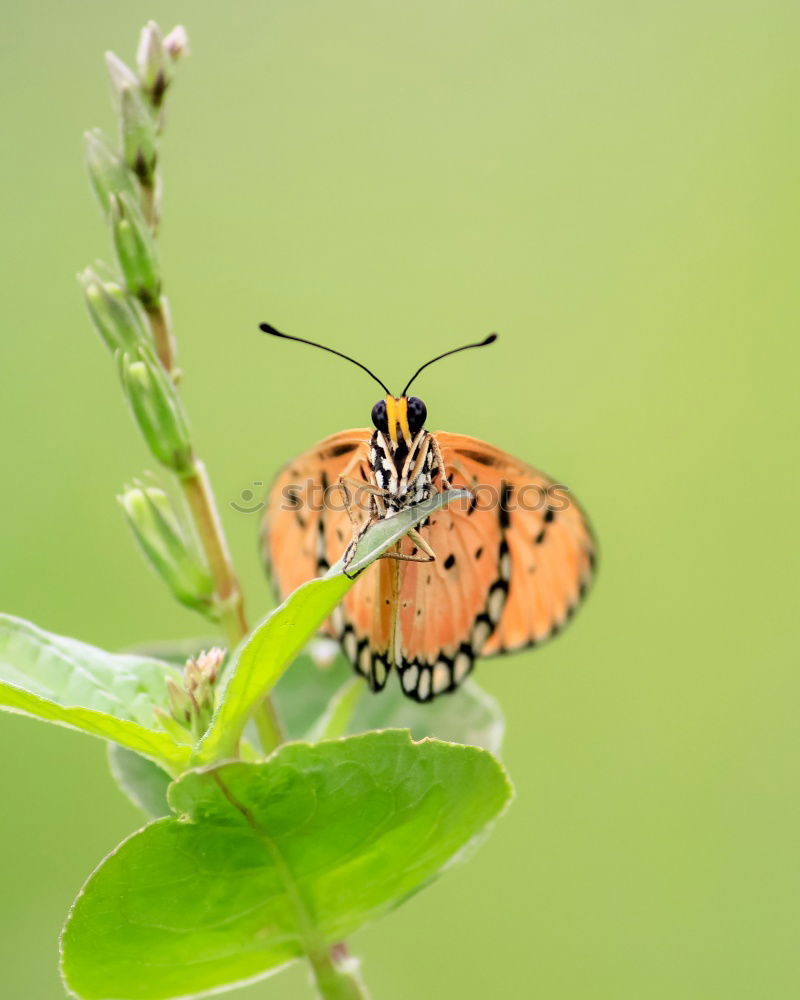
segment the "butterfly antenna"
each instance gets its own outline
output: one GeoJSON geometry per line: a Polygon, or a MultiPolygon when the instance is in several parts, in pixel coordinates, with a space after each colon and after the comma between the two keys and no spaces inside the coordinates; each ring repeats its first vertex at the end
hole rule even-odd
{"type": "Polygon", "coordinates": [[[263,332],[276,337],[305,344],[325,351],[331,353],[348,361],[360,368],[373,378],[385,391],[387,395],[391,395],[390,389],[371,371],[364,365],[353,358],[327,346],[304,339],[296,336],[288,335],[277,330],[267,323],[261,323],[260,328],[263,332]]]}
{"type": "Polygon", "coordinates": [[[405,396],[411,385],[424,369],[436,362],[450,355],[469,349],[476,348],[488,345],[492,343],[496,340],[498,335],[493,333],[480,342],[469,344],[446,352],[432,359],[421,366],[411,378],[405,387],[401,395],[405,396]]]}

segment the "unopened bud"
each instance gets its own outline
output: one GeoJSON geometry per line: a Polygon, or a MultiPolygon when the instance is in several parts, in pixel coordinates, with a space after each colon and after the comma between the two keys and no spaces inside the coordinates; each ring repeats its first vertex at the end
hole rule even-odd
{"type": "Polygon", "coordinates": [[[113,52],[107,51],[105,55],[106,64],[113,89],[118,97],[124,87],[135,87],[139,84],[135,73],[113,52]]]}
{"type": "Polygon", "coordinates": [[[166,583],[173,594],[181,603],[212,617],[214,584],[206,565],[186,531],[182,529],[177,515],[165,492],[155,487],[144,487],[136,484],[128,488],[117,498],[133,531],[135,537],[147,560],[166,583]]]}
{"type": "Polygon", "coordinates": [[[177,682],[172,677],[168,677],[166,682],[168,703],[172,717],[181,725],[191,724],[194,713],[194,706],[192,698],[186,690],[177,682]]]}
{"type": "Polygon", "coordinates": [[[185,684],[189,690],[199,685],[203,680],[213,687],[219,677],[219,671],[225,656],[225,649],[214,647],[206,651],[202,651],[198,656],[188,659],[184,671],[185,684]]]}
{"type": "Polygon", "coordinates": [[[193,731],[201,733],[207,728],[213,714],[215,697],[215,685],[218,678],[219,670],[225,655],[224,650],[215,647],[200,654],[196,657],[188,660],[184,669],[184,687],[192,699],[196,716],[196,723],[193,731]]]}
{"type": "Polygon", "coordinates": [[[140,303],[135,299],[118,283],[103,279],[93,268],[87,268],[77,277],[83,289],[90,317],[104,342],[113,353],[119,350],[130,353],[150,349],[151,339],[149,324],[140,303]]]}
{"type": "Polygon", "coordinates": [[[135,418],[152,453],[157,460],[180,476],[188,475],[192,470],[192,454],[188,422],[183,406],[172,381],[158,361],[147,353],[139,351],[138,355],[124,354],[120,356],[120,372],[121,380],[135,418]]]}
{"type": "Polygon", "coordinates": [[[134,201],[138,200],[139,194],[136,178],[117,153],[110,139],[99,129],[94,129],[85,133],[86,162],[92,187],[104,212],[108,214],[110,196],[114,194],[127,193],[134,201]]]}
{"type": "Polygon", "coordinates": [[[147,306],[153,305],[158,301],[161,286],[159,265],[155,242],[151,231],[138,204],[128,193],[110,194],[109,202],[113,236],[118,262],[129,290],[147,306]]]}
{"type": "Polygon", "coordinates": [[[119,93],[121,135],[124,159],[126,163],[144,185],[153,186],[157,155],[156,136],[156,125],[151,112],[147,106],[138,83],[134,86],[123,86],[119,93]]]}
{"type": "Polygon", "coordinates": [[[144,90],[154,107],[160,107],[167,87],[170,81],[171,59],[168,54],[159,27],[154,21],[150,21],[142,30],[137,51],[137,67],[141,83],[144,90]]]}
{"type": "Polygon", "coordinates": [[[164,37],[164,48],[174,63],[190,53],[188,37],[185,27],[182,25],[177,25],[164,37]]]}

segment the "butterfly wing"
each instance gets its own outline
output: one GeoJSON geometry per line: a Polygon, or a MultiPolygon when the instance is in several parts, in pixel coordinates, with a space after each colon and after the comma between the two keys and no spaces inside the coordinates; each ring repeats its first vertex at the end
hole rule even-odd
{"type": "MultiPolygon", "coordinates": [[[[353,534],[353,526],[345,507],[338,483],[340,475],[366,482],[370,480],[369,447],[371,430],[355,429],[332,435],[284,466],[271,487],[262,528],[262,554],[278,598],[282,601],[298,586],[320,575],[341,558],[353,534]]],[[[368,680],[373,690],[379,690],[385,685],[393,657],[390,649],[396,629],[397,588],[396,563],[383,559],[362,574],[322,629],[337,639],[356,670],[368,680]]],[[[362,520],[369,516],[368,495],[351,489],[351,497],[357,517],[362,520]]]]}
{"type": "Polygon", "coordinates": [[[586,517],[568,489],[534,468],[477,439],[445,432],[436,434],[446,467],[457,471],[476,494],[478,507],[497,504],[497,514],[502,533],[500,579],[507,581],[507,596],[496,627],[479,652],[485,656],[515,651],[537,644],[557,634],[577,608],[591,581],[596,557],[596,545],[586,517]]]}
{"type": "MultiPolygon", "coordinates": [[[[472,669],[476,658],[522,649],[554,635],[574,611],[590,580],[595,548],[586,519],[568,492],[536,469],[477,439],[443,432],[435,435],[448,477],[454,486],[470,489],[473,497],[436,514],[419,532],[437,554],[436,563],[400,563],[398,655],[396,661],[403,689],[408,696],[422,702],[455,689],[472,669]]],[[[402,544],[404,553],[415,552],[407,538],[402,544]]]]}
{"type": "MultiPolygon", "coordinates": [[[[475,658],[519,650],[555,635],[578,605],[591,577],[595,547],[587,521],[572,496],[539,471],[478,439],[442,432],[435,435],[451,484],[472,490],[472,498],[441,511],[418,529],[438,557],[429,563],[382,559],[363,573],[324,628],[337,639],[358,673],[377,691],[383,688],[393,665],[399,670],[402,688],[409,697],[424,702],[456,688],[473,668],[475,658]]],[[[300,584],[320,574],[341,557],[353,530],[336,485],[341,475],[369,482],[368,429],[334,434],[282,469],[272,489],[264,525],[264,553],[281,600],[300,584]]],[[[419,555],[408,537],[399,544],[402,554],[419,555]]],[[[358,508],[359,517],[369,516],[363,493],[358,508]]]]}
{"type": "Polygon", "coordinates": [[[352,534],[347,513],[342,511],[347,527],[330,523],[328,507],[337,507],[339,477],[343,475],[369,475],[368,452],[370,433],[367,429],[354,429],[332,435],[284,466],[271,486],[261,532],[262,553],[268,573],[281,600],[303,583],[316,577],[328,567],[329,551],[326,541],[328,533],[340,530],[342,537],[340,556],[352,534]]]}

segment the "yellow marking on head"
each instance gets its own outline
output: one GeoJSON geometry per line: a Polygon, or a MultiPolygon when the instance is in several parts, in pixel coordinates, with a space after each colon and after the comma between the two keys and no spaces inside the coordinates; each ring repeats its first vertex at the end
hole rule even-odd
{"type": "Polygon", "coordinates": [[[396,398],[388,394],[386,398],[387,418],[389,433],[392,444],[396,446],[398,442],[398,426],[403,438],[409,446],[412,438],[408,422],[408,402],[406,397],[396,398]]]}

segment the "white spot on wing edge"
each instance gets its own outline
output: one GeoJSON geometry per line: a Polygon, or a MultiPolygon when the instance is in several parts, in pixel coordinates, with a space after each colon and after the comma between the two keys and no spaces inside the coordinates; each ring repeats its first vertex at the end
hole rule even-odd
{"type": "Polygon", "coordinates": [[[408,692],[413,691],[416,687],[419,675],[419,669],[415,664],[406,668],[402,674],[402,685],[404,690],[408,692]]]}
{"type": "Polygon", "coordinates": [[[459,652],[454,663],[454,680],[458,683],[462,682],[469,672],[471,665],[471,659],[465,652],[459,652]]]}
{"type": "Polygon", "coordinates": [[[358,643],[354,633],[351,631],[347,631],[344,636],[342,645],[345,653],[351,662],[355,664],[358,654],[358,643]]]}
{"type": "Polygon", "coordinates": [[[423,701],[429,697],[431,684],[431,675],[430,670],[427,669],[422,672],[417,689],[418,695],[423,701]]]}
{"type": "Polygon", "coordinates": [[[480,652],[483,646],[488,639],[491,632],[491,627],[489,623],[482,619],[473,626],[471,641],[473,647],[476,652],[480,652]]]}
{"type": "Polygon", "coordinates": [[[449,665],[443,661],[439,661],[434,668],[433,673],[432,684],[434,693],[441,693],[449,687],[451,678],[449,665]]]}
{"type": "Polygon", "coordinates": [[[502,587],[497,587],[490,595],[488,605],[488,612],[489,616],[494,623],[498,622],[502,614],[506,601],[506,593],[502,587]]]}

